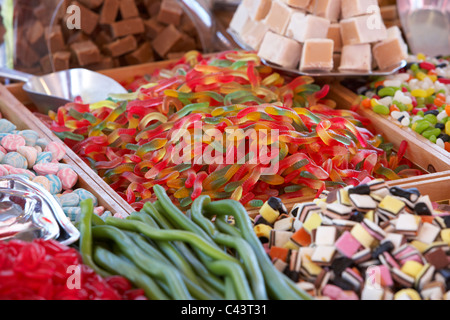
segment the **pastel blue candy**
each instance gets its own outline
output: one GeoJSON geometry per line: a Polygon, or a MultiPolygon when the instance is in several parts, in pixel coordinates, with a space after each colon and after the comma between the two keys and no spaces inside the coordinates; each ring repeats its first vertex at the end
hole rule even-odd
{"type": "Polygon", "coordinates": [[[36,144],[36,145],[41,147],[42,149],[46,149],[45,148],[48,144],[49,142],[44,139],[41,138],[37,139],[36,144]]]}
{"type": "Polygon", "coordinates": [[[90,192],[84,189],[80,188],[73,191],[73,192],[79,195],[80,199],[80,201],[83,201],[90,198],[94,201],[93,202],[94,207],[98,205],[98,201],[96,197],[90,192]]]}
{"type": "Polygon", "coordinates": [[[78,194],[71,192],[73,193],[64,194],[59,197],[60,202],[62,207],[74,207],[79,206],[80,200],[80,196],[79,198],[78,194]]]}
{"type": "Polygon", "coordinates": [[[62,207],[62,205],[59,197],[55,194],[53,196],[56,202],[62,207]]]}
{"type": "Polygon", "coordinates": [[[11,134],[12,133],[0,133],[0,140],[7,136],[11,134]]]}
{"type": "Polygon", "coordinates": [[[50,163],[52,160],[53,156],[51,152],[42,152],[37,155],[37,156],[35,164],[48,163],[50,163]]]}
{"type": "Polygon", "coordinates": [[[63,210],[66,215],[71,221],[72,222],[77,222],[81,213],[81,208],[79,207],[63,207],[63,210]]]}
{"type": "Polygon", "coordinates": [[[62,182],[56,175],[50,174],[44,176],[50,181],[50,193],[53,194],[57,194],[61,192],[62,190],[62,182]]]}
{"type": "Polygon", "coordinates": [[[6,119],[0,119],[0,133],[10,133],[15,130],[16,130],[16,126],[8,120],[6,119]]]}
{"type": "Polygon", "coordinates": [[[27,169],[28,165],[28,163],[25,157],[24,157],[20,154],[16,152],[8,152],[3,158],[1,162],[3,164],[11,165],[12,166],[16,168],[27,169]]]}
{"type": "Polygon", "coordinates": [[[24,130],[19,133],[20,137],[21,136],[25,139],[27,147],[28,146],[35,146],[38,139],[39,139],[39,135],[36,131],[32,130],[24,130]]]}

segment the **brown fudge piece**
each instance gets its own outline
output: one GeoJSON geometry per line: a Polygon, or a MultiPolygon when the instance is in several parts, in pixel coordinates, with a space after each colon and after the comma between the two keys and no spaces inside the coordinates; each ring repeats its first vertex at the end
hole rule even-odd
{"type": "Polygon", "coordinates": [[[176,45],[183,38],[183,34],[173,25],[168,25],[152,42],[153,47],[160,57],[165,57],[167,53],[171,51],[172,47],[176,45]]]}
{"type": "Polygon", "coordinates": [[[144,5],[146,8],[147,12],[150,17],[156,17],[159,13],[161,5],[161,1],[159,0],[144,0],[144,5]]]}
{"type": "Polygon", "coordinates": [[[48,27],[46,28],[45,33],[46,42],[50,44],[50,45],[49,49],[53,52],[64,50],[66,47],[63,35],[61,26],[59,25],[54,25],[52,28],[48,27]]]}
{"type": "Polygon", "coordinates": [[[79,0],[82,4],[91,9],[94,9],[99,7],[105,1],[101,0],[79,0]]]}
{"type": "Polygon", "coordinates": [[[172,24],[176,26],[180,25],[182,14],[183,16],[183,10],[176,0],[163,0],[161,4],[160,10],[157,17],[157,20],[162,23],[167,25],[172,24]]]}
{"type": "Polygon", "coordinates": [[[112,37],[114,38],[118,38],[123,37],[129,35],[133,35],[140,34],[144,32],[145,32],[144,21],[140,18],[132,18],[130,19],[122,20],[114,23],[110,25],[111,33],[112,37]]]}
{"type": "Polygon", "coordinates": [[[182,37],[170,50],[170,52],[187,52],[193,50],[195,50],[196,46],[196,44],[195,39],[194,39],[188,35],[183,33],[182,36],[182,37]]]}
{"type": "Polygon", "coordinates": [[[136,64],[140,64],[152,61],[154,60],[154,56],[152,47],[151,46],[150,42],[144,42],[143,44],[138,47],[135,51],[125,56],[126,63],[131,65],[136,64]]]}
{"type": "Polygon", "coordinates": [[[67,51],[58,51],[60,52],[56,52],[52,55],[53,57],[53,62],[55,71],[65,70],[69,69],[70,65],[71,52],[67,51]]]}
{"type": "Polygon", "coordinates": [[[144,21],[147,36],[149,37],[147,38],[153,39],[164,30],[165,26],[158,22],[156,18],[152,18],[144,21]]]}
{"type": "Polygon", "coordinates": [[[87,68],[94,71],[111,69],[118,66],[115,61],[116,60],[111,57],[103,56],[102,55],[99,62],[94,64],[88,65],[85,67],[87,68]]]}
{"type": "MultiPolygon", "coordinates": [[[[93,33],[97,26],[99,21],[99,15],[87,7],[76,1],[72,1],[71,5],[76,5],[80,7],[81,23],[81,30],[87,34],[90,35],[93,33]]],[[[66,19],[72,15],[68,14],[64,20],[64,21],[68,21],[66,19]]]]}
{"type": "Polygon", "coordinates": [[[26,31],[26,37],[27,39],[30,44],[34,44],[40,40],[44,35],[44,27],[40,21],[36,20],[35,20],[26,31]]]}
{"type": "Polygon", "coordinates": [[[51,73],[53,72],[52,67],[50,60],[50,58],[48,54],[46,55],[44,55],[40,60],[40,64],[42,71],[46,74],[51,73]]]}
{"type": "Polygon", "coordinates": [[[96,35],[95,39],[98,46],[102,47],[112,42],[113,42],[113,40],[109,33],[103,30],[102,30],[96,35]]]}
{"type": "Polygon", "coordinates": [[[139,11],[136,5],[135,0],[121,0],[120,3],[120,11],[122,19],[127,19],[137,17],[139,17],[139,11]]]}
{"type": "Polygon", "coordinates": [[[104,51],[109,55],[113,57],[118,57],[130,52],[131,52],[137,48],[137,42],[135,37],[131,35],[130,35],[123,38],[118,39],[104,46],[104,51]]]}
{"type": "Polygon", "coordinates": [[[116,21],[117,16],[119,11],[119,0],[105,0],[100,13],[99,22],[101,24],[110,24],[116,21]]]}
{"type": "Polygon", "coordinates": [[[67,45],[69,45],[69,46],[74,43],[79,42],[85,41],[89,40],[89,37],[81,31],[77,31],[79,32],[74,33],[69,37],[67,41],[67,45]]]}
{"type": "Polygon", "coordinates": [[[80,66],[84,66],[100,62],[101,58],[100,50],[98,48],[91,40],[75,43],[70,46],[71,50],[72,51],[80,66]]]}
{"type": "Polygon", "coordinates": [[[36,63],[40,62],[40,57],[26,41],[21,41],[17,43],[16,53],[16,57],[24,67],[29,68],[33,67],[36,63]]]}

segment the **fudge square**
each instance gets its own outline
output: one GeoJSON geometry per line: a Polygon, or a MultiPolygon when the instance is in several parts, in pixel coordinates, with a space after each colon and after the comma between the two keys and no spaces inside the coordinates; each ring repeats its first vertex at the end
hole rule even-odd
{"type": "Polygon", "coordinates": [[[342,50],[341,61],[339,69],[341,71],[362,71],[369,72],[371,71],[372,61],[371,44],[356,44],[354,45],[348,45],[344,46],[342,50]]]}
{"type": "Polygon", "coordinates": [[[273,32],[269,31],[265,35],[260,47],[258,54],[261,58],[278,65],[287,68],[297,68],[301,56],[302,50],[302,46],[299,42],[277,34],[273,32]]]}
{"type": "Polygon", "coordinates": [[[300,66],[300,71],[316,70],[321,71],[332,71],[334,63],[333,56],[334,48],[334,44],[333,40],[329,39],[309,39],[304,42],[300,66]]]}
{"type": "Polygon", "coordinates": [[[390,38],[382,41],[374,45],[372,50],[374,58],[379,68],[379,69],[383,70],[394,66],[407,58],[407,55],[404,50],[404,47],[400,39],[396,37],[397,38],[390,38]]]}

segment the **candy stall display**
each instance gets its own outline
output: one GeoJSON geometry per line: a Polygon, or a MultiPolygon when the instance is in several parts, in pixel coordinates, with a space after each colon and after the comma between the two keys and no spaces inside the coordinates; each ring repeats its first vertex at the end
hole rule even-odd
{"type": "MultiPolygon", "coordinates": [[[[3,40],[11,46],[10,22],[30,17],[14,27],[18,47],[14,67],[33,73],[82,67],[96,70],[123,85],[124,92],[112,92],[103,100],[86,102],[79,95],[45,113],[34,104],[20,83],[0,84],[0,300],[208,300],[219,301],[326,300],[450,300],[450,60],[446,56],[434,57],[411,53],[404,39],[395,1],[355,0],[245,0],[241,1],[115,0],[50,1],[50,11],[39,1],[2,1],[3,40]],[[225,30],[196,25],[213,17],[194,17],[196,6],[205,4],[199,12],[226,9],[230,17],[228,33],[235,38],[237,47],[214,51],[202,47],[202,38],[215,43],[225,30]],[[81,28],[66,29],[76,21],[76,8],[81,9],[81,28]]],[[[97,81],[92,90],[108,85],[97,81]]]]}

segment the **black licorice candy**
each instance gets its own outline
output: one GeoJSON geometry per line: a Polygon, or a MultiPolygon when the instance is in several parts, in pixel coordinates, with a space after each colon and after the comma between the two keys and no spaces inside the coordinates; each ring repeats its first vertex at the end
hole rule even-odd
{"type": "Polygon", "coordinates": [[[275,197],[271,197],[268,201],[269,206],[273,209],[278,211],[281,214],[287,214],[288,212],[286,207],[280,198],[275,197]]]}

